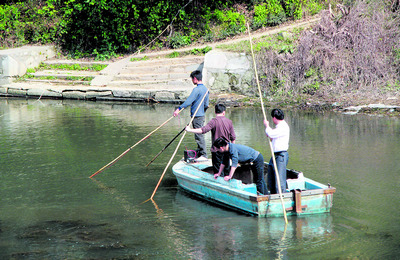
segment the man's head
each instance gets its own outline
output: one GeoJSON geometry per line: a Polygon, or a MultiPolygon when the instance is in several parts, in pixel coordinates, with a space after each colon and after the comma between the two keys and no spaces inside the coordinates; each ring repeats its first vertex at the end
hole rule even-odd
{"type": "Polygon", "coordinates": [[[274,118],[278,119],[279,120],[283,120],[284,118],[284,114],[282,110],[280,109],[273,109],[271,112],[271,117],[274,118]]]}
{"type": "Polygon", "coordinates": [[[226,152],[227,150],[227,146],[229,142],[225,137],[220,137],[214,141],[213,146],[217,148],[220,152],[226,152]]]}
{"type": "Polygon", "coordinates": [[[215,105],[215,114],[221,114],[226,111],[226,108],[224,104],[219,104],[221,103],[215,105]]]}
{"type": "Polygon", "coordinates": [[[193,83],[196,84],[200,81],[201,83],[202,79],[202,72],[198,70],[194,71],[190,74],[190,76],[191,78],[193,83]]]}

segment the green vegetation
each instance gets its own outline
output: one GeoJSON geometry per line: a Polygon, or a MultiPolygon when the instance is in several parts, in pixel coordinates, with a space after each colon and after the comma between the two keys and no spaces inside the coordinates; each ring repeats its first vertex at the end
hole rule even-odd
{"type": "Polygon", "coordinates": [[[75,63],[71,64],[49,64],[41,63],[38,67],[34,68],[28,68],[25,75],[17,78],[16,81],[23,81],[27,79],[47,80],[56,81],[61,79],[68,81],[81,81],[84,85],[85,83],[89,84],[94,77],[92,76],[70,76],[58,77],[50,75],[48,76],[36,76],[32,74],[38,71],[49,70],[79,71],[100,71],[108,66],[105,64],[99,64],[83,65],[75,63]]]}
{"type": "Polygon", "coordinates": [[[89,76],[69,76],[65,78],[66,80],[75,81],[84,81],[89,82],[95,77],[89,76]]]}
{"type": "Polygon", "coordinates": [[[182,57],[190,55],[204,55],[208,52],[212,50],[212,47],[206,46],[208,47],[200,48],[196,48],[186,51],[179,52],[175,51],[170,54],[166,55],[167,58],[173,58],[182,57]]]}
{"type": "MultiPolygon", "coordinates": [[[[277,34],[269,36],[264,36],[257,39],[253,39],[253,49],[255,53],[259,52],[264,49],[266,49],[280,53],[293,53],[297,46],[297,42],[304,28],[298,28],[288,31],[283,31],[277,34]]],[[[248,40],[244,40],[233,44],[222,44],[217,46],[217,48],[228,51],[237,52],[244,52],[250,55],[251,51],[250,44],[248,40]]]]}
{"type": "Polygon", "coordinates": [[[173,36],[169,37],[169,44],[171,48],[175,49],[183,47],[191,44],[192,41],[190,36],[183,35],[181,32],[175,32],[173,36]]]}
{"type": "Polygon", "coordinates": [[[62,54],[70,58],[90,57],[99,60],[105,60],[124,54],[146,49],[171,48],[180,48],[194,43],[220,40],[245,32],[247,22],[253,29],[279,24],[286,20],[297,19],[319,11],[325,2],[321,0],[302,1],[298,0],[270,1],[271,0],[243,1],[232,0],[222,1],[197,1],[179,0],[175,1],[159,0],[154,1],[134,0],[16,0],[0,6],[0,48],[17,47],[28,44],[45,44],[52,43],[56,44],[62,54]]]}
{"type": "MultiPolygon", "coordinates": [[[[359,0],[349,6],[339,5],[334,9],[321,12],[321,21],[310,30],[306,30],[302,33],[290,35],[292,33],[281,34],[257,45],[257,68],[259,72],[261,85],[266,96],[276,99],[280,97],[304,96],[332,100],[354,100],[354,98],[367,100],[380,98],[385,99],[385,95],[394,97],[399,88],[400,74],[399,64],[400,32],[400,6],[396,7],[387,5],[382,1],[367,2],[359,0]]],[[[310,6],[317,10],[319,6],[310,6]]]]}
{"type": "Polygon", "coordinates": [[[272,0],[265,3],[262,3],[254,7],[254,15],[253,28],[256,29],[266,26],[272,26],[277,25],[285,21],[286,20],[286,16],[284,10],[282,6],[278,0],[272,0]]]}
{"type": "MultiPolygon", "coordinates": [[[[286,97],[295,100],[304,95],[312,95],[325,98],[358,95],[363,92],[373,96],[400,90],[400,5],[396,2],[351,0],[329,2],[332,8],[328,11],[327,6],[328,2],[320,0],[255,0],[199,1],[179,0],[175,1],[159,0],[152,1],[134,0],[9,0],[7,4],[0,5],[0,48],[18,47],[27,44],[55,44],[60,53],[70,58],[88,57],[98,60],[104,60],[128,53],[168,48],[175,49],[196,44],[217,41],[245,33],[248,25],[254,30],[277,25],[287,21],[303,18],[320,13],[321,21],[310,30],[303,28],[282,32],[276,35],[254,39],[253,46],[264,97],[276,99],[286,97]]],[[[245,40],[234,44],[220,44],[217,48],[230,51],[250,53],[249,41],[245,40]]],[[[201,49],[194,48],[188,51],[174,51],[166,57],[172,58],[188,55],[203,55],[211,50],[211,46],[201,49]]],[[[101,70],[107,65],[96,65],[91,68],[84,68],[79,65],[62,65],[63,68],[52,68],[42,64],[38,69],[92,70],[96,71],[101,70]]],[[[147,60],[145,56],[130,61],[147,60]]],[[[29,69],[28,74],[36,71],[29,69]]]]}
{"type": "Polygon", "coordinates": [[[132,62],[136,61],[140,61],[149,60],[149,57],[147,56],[145,56],[141,58],[131,58],[130,61],[132,62]]]}
{"type": "Polygon", "coordinates": [[[284,0],[284,7],[286,14],[288,17],[292,17],[296,19],[301,19],[302,17],[302,8],[301,1],[299,0],[284,0]]]}
{"type": "Polygon", "coordinates": [[[53,81],[57,81],[62,80],[71,81],[71,83],[80,81],[79,82],[82,84],[90,84],[90,81],[93,80],[94,77],[90,76],[68,76],[64,78],[60,78],[55,76],[35,76],[28,73],[23,76],[17,78],[15,82],[24,81],[28,79],[44,80],[53,81]]]}
{"type": "Polygon", "coordinates": [[[224,39],[246,31],[246,17],[239,12],[232,10],[223,11],[219,10],[216,10],[213,17],[217,25],[213,27],[214,36],[213,41],[218,40],[224,39]]]}
{"type": "MultiPolygon", "coordinates": [[[[104,69],[108,65],[104,64],[99,64],[83,65],[75,63],[71,64],[49,64],[41,63],[37,69],[34,71],[41,70],[62,70],[81,71],[100,71],[104,69]]],[[[26,72],[29,73],[29,71],[26,72]]]]}
{"type": "Polygon", "coordinates": [[[57,39],[57,30],[60,25],[60,17],[59,12],[54,4],[55,1],[48,1],[44,4],[40,6],[40,1],[34,1],[18,1],[14,4],[6,5],[0,5],[0,36],[1,48],[16,47],[28,44],[39,43],[46,44],[55,42],[57,39]]]}

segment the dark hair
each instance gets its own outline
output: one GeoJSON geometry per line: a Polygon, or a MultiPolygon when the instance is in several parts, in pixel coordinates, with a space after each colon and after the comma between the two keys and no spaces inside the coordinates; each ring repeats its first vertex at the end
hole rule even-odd
{"type": "Polygon", "coordinates": [[[271,112],[271,116],[274,117],[279,120],[283,120],[284,118],[284,112],[280,109],[273,109],[271,112]]]}
{"type": "Polygon", "coordinates": [[[220,137],[214,141],[213,146],[217,148],[218,150],[221,147],[225,147],[229,142],[225,137],[220,137]]]}
{"type": "Polygon", "coordinates": [[[197,80],[202,81],[202,72],[198,70],[194,71],[190,74],[191,79],[192,78],[196,78],[197,80]]]}
{"type": "Polygon", "coordinates": [[[220,104],[216,104],[215,107],[215,112],[216,114],[220,114],[224,112],[225,110],[226,112],[226,108],[224,104],[218,103],[220,104]]]}

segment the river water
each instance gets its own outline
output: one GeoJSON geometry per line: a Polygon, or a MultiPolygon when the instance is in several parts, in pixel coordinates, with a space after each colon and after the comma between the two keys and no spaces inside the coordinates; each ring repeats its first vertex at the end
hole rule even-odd
{"type": "MultiPolygon", "coordinates": [[[[180,190],[169,166],[153,201],[145,202],[151,195],[175,148],[177,141],[167,149],[146,169],[146,165],[189,121],[187,110],[131,150],[112,166],[90,179],[91,175],[125,151],[172,116],[175,104],[146,104],[45,100],[0,99],[0,259],[248,259],[396,259],[400,253],[400,205],[398,197],[400,185],[400,118],[330,113],[310,113],[295,111],[285,111],[291,131],[289,168],[303,171],[305,176],[337,188],[331,213],[311,216],[290,217],[286,230],[283,218],[263,219],[238,213],[200,200],[180,190]]],[[[267,160],[270,156],[269,147],[263,132],[261,108],[229,108],[226,115],[233,121],[237,136],[237,143],[248,145],[260,151],[267,160]]],[[[193,134],[187,134],[173,163],[182,157],[184,148],[195,148],[193,134]]],[[[207,114],[207,121],[213,117],[213,108],[207,114]]],[[[206,134],[206,143],[210,148],[210,135],[206,134]]]]}

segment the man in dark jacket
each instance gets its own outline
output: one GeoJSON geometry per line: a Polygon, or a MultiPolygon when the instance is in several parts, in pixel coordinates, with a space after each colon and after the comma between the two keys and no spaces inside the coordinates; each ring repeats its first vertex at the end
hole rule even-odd
{"type": "MultiPolygon", "coordinates": [[[[217,148],[213,145],[214,141],[220,137],[224,137],[231,142],[234,143],[236,138],[235,132],[233,126],[232,121],[225,117],[226,109],[225,104],[215,104],[215,117],[208,122],[207,125],[201,128],[194,129],[189,126],[186,127],[186,131],[199,134],[203,134],[211,131],[212,148],[211,146],[212,161],[214,173],[217,173],[223,159],[223,154],[219,152],[217,148]]],[[[223,163],[228,167],[225,167],[224,175],[229,174],[229,161],[223,163]]]]}

